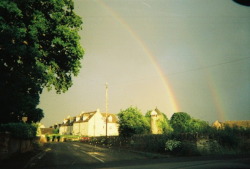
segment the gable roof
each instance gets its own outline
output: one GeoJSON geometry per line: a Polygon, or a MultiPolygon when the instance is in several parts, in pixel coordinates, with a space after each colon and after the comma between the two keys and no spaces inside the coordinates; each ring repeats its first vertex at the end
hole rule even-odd
{"type": "Polygon", "coordinates": [[[211,125],[216,128],[217,128],[217,129],[222,127],[223,123],[222,125],[222,122],[220,122],[217,120],[211,125]]]}
{"type": "Polygon", "coordinates": [[[221,128],[226,126],[233,127],[241,127],[250,128],[250,120],[234,121],[230,121],[220,122],[217,120],[211,125],[217,128],[221,128]]]}
{"type": "Polygon", "coordinates": [[[157,115],[158,116],[163,114],[156,106],[155,110],[152,110],[150,114],[151,115],[157,115]]]}
{"type": "Polygon", "coordinates": [[[118,121],[118,119],[116,115],[115,114],[107,113],[101,113],[102,117],[103,115],[104,121],[106,117],[106,114],[108,118],[109,117],[111,116],[112,117],[112,121],[108,121],[108,123],[117,123],[118,121]]]}
{"type": "Polygon", "coordinates": [[[53,128],[40,128],[41,134],[44,135],[49,134],[53,134],[53,128]]]}
{"type": "Polygon", "coordinates": [[[73,126],[74,121],[75,123],[76,117],[68,117],[63,120],[68,121],[66,123],[62,123],[61,126],[73,126]]]}
{"type": "MultiPolygon", "coordinates": [[[[61,125],[62,126],[72,126],[74,122],[75,123],[80,123],[87,122],[98,112],[100,111],[98,110],[90,112],[82,113],[79,115],[72,118],[73,117],[69,118],[69,117],[64,120],[68,120],[67,122],[61,125]],[[79,119],[77,122],[76,119],[79,118],[79,119]]],[[[111,116],[112,117],[112,121],[108,121],[108,123],[118,123],[118,119],[116,115],[115,114],[107,113],[100,113],[104,121],[105,121],[106,115],[109,117],[111,116]]]]}
{"type": "Polygon", "coordinates": [[[97,111],[93,111],[95,112],[91,112],[83,113],[77,117],[80,117],[80,120],[79,121],[75,121],[75,123],[87,122],[95,115],[97,111]]]}
{"type": "Polygon", "coordinates": [[[163,114],[162,113],[156,106],[155,112],[159,115],[163,114]]]}
{"type": "Polygon", "coordinates": [[[236,126],[239,127],[243,127],[250,128],[250,120],[244,120],[240,121],[225,121],[224,124],[229,126],[232,127],[236,126]]]}

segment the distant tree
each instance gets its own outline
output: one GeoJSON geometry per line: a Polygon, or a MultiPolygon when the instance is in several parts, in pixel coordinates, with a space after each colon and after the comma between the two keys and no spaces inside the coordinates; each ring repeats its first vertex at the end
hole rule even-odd
{"type": "Polygon", "coordinates": [[[81,66],[80,61],[83,56],[83,50],[80,45],[80,38],[77,32],[81,29],[82,19],[74,13],[74,7],[73,0],[0,0],[0,60],[0,100],[1,114],[0,123],[15,122],[20,121],[23,116],[28,116],[28,120],[35,122],[40,121],[43,116],[42,110],[37,108],[40,96],[44,87],[51,89],[53,85],[55,89],[58,93],[67,91],[72,85],[72,77],[77,75],[81,66]]]}
{"type": "Polygon", "coordinates": [[[207,133],[209,132],[211,127],[209,126],[208,122],[201,120],[193,118],[187,113],[183,112],[176,112],[178,113],[174,113],[171,118],[170,123],[173,128],[175,132],[179,132],[184,133],[184,132],[195,133],[207,133]]]}
{"type": "Polygon", "coordinates": [[[59,128],[54,128],[52,132],[54,133],[52,134],[59,134],[59,128]]]}
{"type": "Polygon", "coordinates": [[[201,133],[207,133],[209,132],[211,127],[209,126],[208,122],[201,120],[192,118],[189,124],[189,128],[188,130],[189,132],[193,132],[194,134],[194,132],[201,133]]]}
{"type": "MultiPolygon", "coordinates": [[[[160,130],[159,132],[163,134],[166,134],[172,132],[173,130],[167,117],[164,113],[160,112],[160,115],[158,116],[157,123],[158,129],[160,130]]],[[[150,125],[151,118],[151,114],[152,110],[150,110],[146,112],[145,116],[147,120],[149,123],[150,125]]]]}
{"type": "Polygon", "coordinates": [[[149,124],[150,122],[151,114],[152,110],[148,110],[145,114],[145,117],[148,122],[149,124]]]}
{"type": "Polygon", "coordinates": [[[135,107],[130,107],[125,110],[121,110],[118,114],[119,122],[119,134],[122,136],[131,136],[135,134],[144,134],[149,133],[150,129],[150,126],[148,122],[144,116],[142,114],[140,110],[135,107]]]}
{"type": "Polygon", "coordinates": [[[162,116],[159,121],[159,127],[162,128],[162,132],[163,134],[167,134],[173,131],[173,128],[171,126],[169,121],[167,117],[163,112],[162,115],[162,116]]]}
{"type": "Polygon", "coordinates": [[[176,112],[178,113],[174,113],[171,118],[170,123],[175,132],[188,132],[190,127],[191,120],[191,116],[188,114],[184,112],[176,112]]]}

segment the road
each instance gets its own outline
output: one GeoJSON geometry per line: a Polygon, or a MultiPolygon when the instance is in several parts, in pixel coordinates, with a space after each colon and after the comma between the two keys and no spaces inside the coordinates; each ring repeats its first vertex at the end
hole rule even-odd
{"type": "Polygon", "coordinates": [[[240,158],[217,158],[193,157],[171,158],[153,158],[142,153],[138,153],[117,149],[118,150],[93,146],[81,143],[75,142],[66,142],[62,143],[49,143],[45,149],[46,150],[35,157],[26,165],[25,169],[89,169],[93,168],[112,169],[162,169],[168,168],[172,169],[183,168],[193,169],[204,168],[250,168],[250,157],[240,158]]]}
{"type": "Polygon", "coordinates": [[[26,168],[44,169],[53,168],[81,168],[96,168],[102,166],[106,166],[106,164],[115,163],[122,161],[139,160],[144,160],[148,158],[143,155],[122,150],[118,149],[118,150],[99,147],[94,146],[77,142],[64,142],[62,143],[49,143],[46,148],[44,152],[39,154],[26,168]]]}

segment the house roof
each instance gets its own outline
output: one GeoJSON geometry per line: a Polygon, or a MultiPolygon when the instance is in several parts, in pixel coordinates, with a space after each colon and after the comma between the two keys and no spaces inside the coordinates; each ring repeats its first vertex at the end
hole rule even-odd
{"type": "Polygon", "coordinates": [[[62,123],[61,126],[73,126],[74,121],[75,123],[76,117],[68,117],[64,119],[64,120],[68,121],[66,123],[62,123]]]}
{"type": "Polygon", "coordinates": [[[66,123],[61,124],[61,126],[72,126],[73,124],[74,123],[70,123],[69,121],[66,123]]]}
{"type": "Polygon", "coordinates": [[[220,122],[217,120],[211,125],[218,128],[225,126],[226,125],[230,126],[228,127],[235,127],[233,126],[242,127],[250,128],[250,120],[234,121],[230,121],[220,122]]]}
{"type": "Polygon", "coordinates": [[[161,115],[162,114],[160,110],[159,110],[156,106],[155,111],[158,115],[161,115]]]}
{"type": "MultiPolygon", "coordinates": [[[[79,121],[75,121],[74,123],[78,123],[87,122],[98,112],[96,111],[92,112],[83,113],[79,116],[77,116],[81,118],[80,119],[79,121]]],[[[112,116],[110,117],[112,117],[112,121],[108,121],[108,123],[117,123],[118,121],[118,119],[116,115],[114,114],[108,113],[100,113],[102,116],[104,121],[106,117],[106,114],[107,114],[108,117],[112,116]]]]}
{"type": "Polygon", "coordinates": [[[95,112],[91,112],[83,113],[77,117],[80,117],[80,120],[79,121],[75,121],[75,123],[88,122],[94,115],[97,111],[93,111],[95,112]]]}
{"type": "Polygon", "coordinates": [[[115,114],[107,113],[102,113],[100,114],[104,117],[102,118],[106,118],[106,114],[108,118],[109,117],[111,116],[112,117],[112,121],[108,121],[108,123],[117,123],[118,121],[118,119],[116,115],[115,114]]]}
{"type": "Polygon", "coordinates": [[[225,121],[224,124],[229,125],[231,127],[238,126],[239,127],[243,127],[250,128],[250,120],[244,120],[240,121],[225,121]]]}
{"type": "Polygon", "coordinates": [[[159,115],[157,116],[162,115],[162,113],[156,106],[155,110],[151,111],[150,115],[152,116],[153,115],[159,115]]]}
{"type": "MultiPolygon", "coordinates": [[[[75,123],[80,123],[87,122],[98,112],[100,111],[98,110],[90,112],[82,113],[79,115],[75,117],[67,118],[64,120],[68,120],[66,123],[61,125],[62,126],[72,126],[74,122],[75,123]],[[76,121],[77,118],[80,118],[80,120],[76,121]],[[71,118],[71,123],[70,121],[71,118]]],[[[107,114],[108,117],[112,116],[110,117],[112,117],[112,121],[108,121],[108,123],[117,123],[118,121],[118,119],[116,115],[114,114],[108,113],[100,113],[102,116],[104,121],[105,121],[106,115],[107,114]]]]}
{"type": "Polygon", "coordinates": [[[212,125],[213,127],[220,128],[222,127],[222,122],[219,122],[217,119],[212,125]]]}
{"type": "Polygon", "coordinates": [[[49,134],[53,134],[53,128],[40,128],[41,134],[44,135],[49,134]]]}

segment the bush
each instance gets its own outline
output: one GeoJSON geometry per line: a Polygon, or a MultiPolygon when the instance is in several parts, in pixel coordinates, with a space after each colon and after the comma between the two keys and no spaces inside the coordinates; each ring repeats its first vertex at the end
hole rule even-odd
{"type": "Polygon", "coordinates": [[[165,150],[168,151],[172,151],[177,148],[180,147],[181,143],[180,141],[174,140],[168,140],[165,144],[165,150]]]}
{"type": "Polygon", "coordinates": [[[55,129],[53,129],[53,134],[59,134],[59,128],[55,129]]]}
{"type": "Polygon", "coordinates": [[[134,141],[132,148],[143,151],[151,152],[164,153],[166,140],[170,139],[169,136],[164,134],[165,135],[135,135],[130,138],[134,141]]]}
{"type": "Polygon", "coordinates": [[[212,154],[223,154],[223,147],[221,147],[221,145],[215,140],[210,140],[209,145],[209,153],[212,154]]]}
{"type": "Polygon", "coordinates": [[[243,132],[238,128],[232,128],[228,126],[225,126],[225,128],[221,130],[217,130],[216,137],[215,139],[218,140],[219,144],[223,146],[224,147],[230,148],[234,148],[238,147],[240,139],[239,135],[241,135],[239,134],[243,132]]]}
{"type": "Polygon", "coordinates": [[[37,129],[35,125],[23,123],[9,123],[5,124],[0,124],[0,132],[10,132],[12,137],[23,139],[28,139],[35,138],[36,136],[37,129]]]}
{"type": "MultiPolygon", "coordinates": [[[[59,142],[61,138],[66,138],[64,139],[68,138],[69,141],[70,140],[69,137],[71,138],[73,138],[73,136],[71,137],[70,136],[68,137],[66,135],[52,134],[48,134],[50,135],[46,135],[47,142],[51,142],[49,141],[55,142],[55,141],[59,142]]],[[[76,137],[75,135],[74,138],[76,137]]],[[[77,137],[78,139],[78,136],[77,137]]]]}
{"type": "Polygon", "coordinates": [[[59,142],[61,138],[61,136],[59,134],[57,137],[57,141],[59,142]]]}
{"type": "Polygon", "coordinates": [[[50,142],[51,138],[48,136],[46,136],[47,142],[50,142]]]}
{"type": "Polygon", "coordinates": [[[200,155],[200,152],[199,152],[195,143],[190,141],[183,141],[182,143],[181,141],[181,146],[176,149],[177,150],[176,154],[177,152],[177,155],[185,156],[189,156],[200,155]]]}

